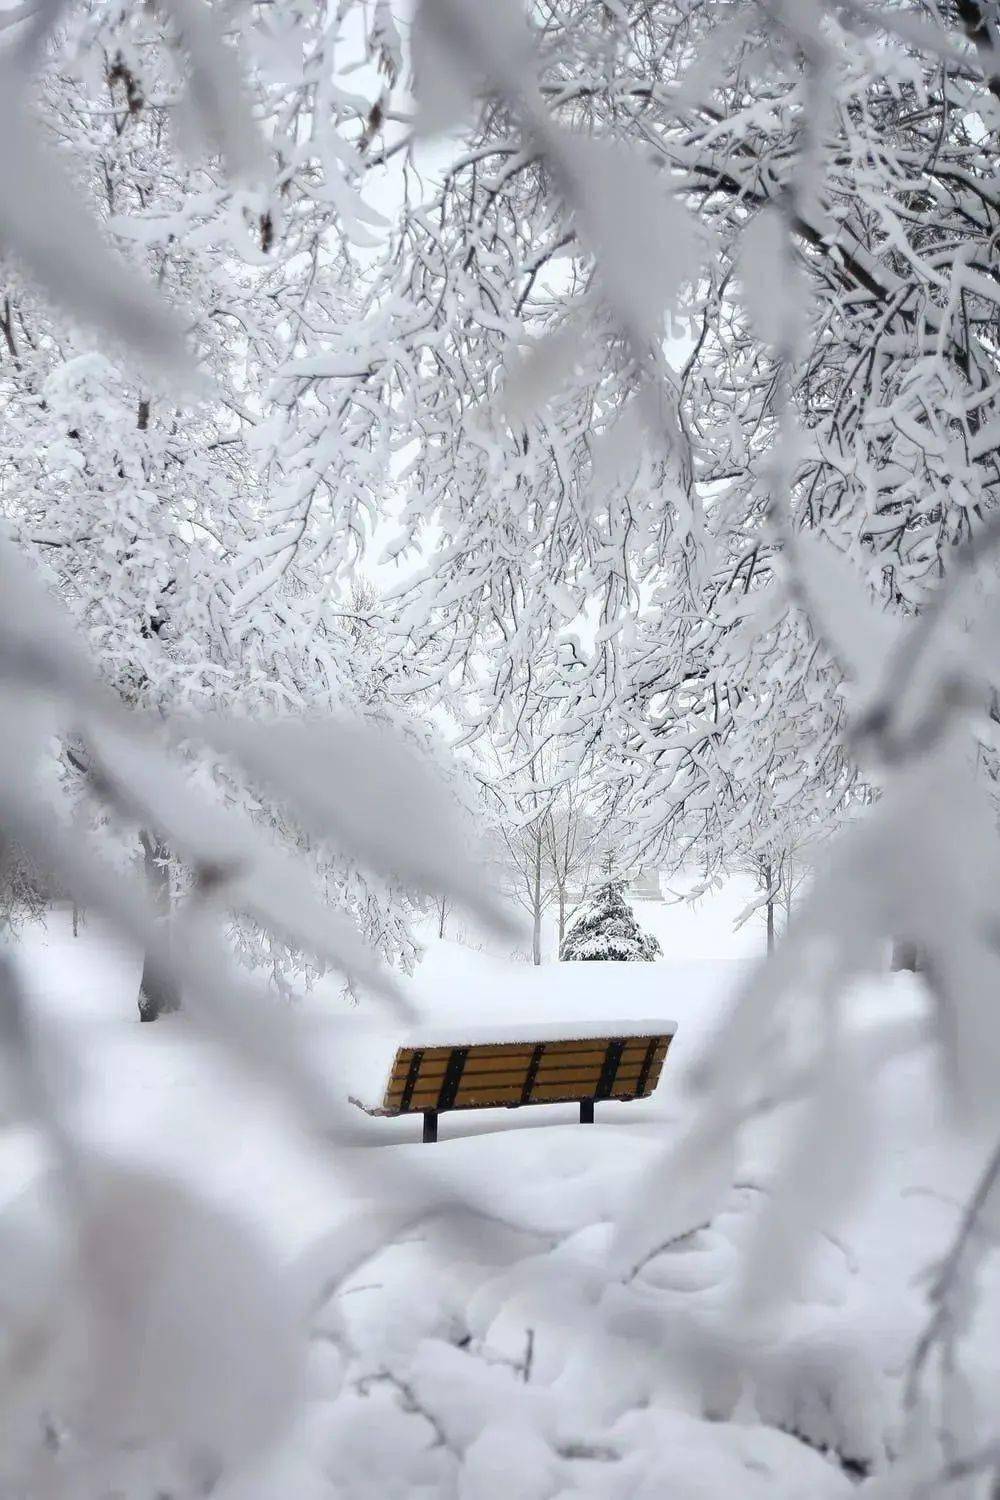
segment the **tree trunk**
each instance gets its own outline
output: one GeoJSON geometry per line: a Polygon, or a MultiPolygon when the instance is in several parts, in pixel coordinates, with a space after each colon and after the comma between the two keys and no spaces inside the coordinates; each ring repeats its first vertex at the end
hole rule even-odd
{"type": "MultiPolygon", "coordinates": [[[[180,995],[172,976],[165,973],[148,951],[144,958],[138,1001],[140,1021],[152,1022],[162,1014],[180,1009],[180,995]]],[[[142,830],[139,837],[144,851],[144,869],[148,892],[160,920],[165,924],[169,922],[170,906],[169,870],[166,864],[167,850],[151,835],[142,830]]]]}
{"type": "Polygon", "coordinates": [[[541,929],[542,911],[541,888],[541,840],[540,836],[536,839],[532,901],[533,931],[532,958],[534,966],[541,966],[541,929]]]}
{"type": "Polygon", "coordinates": [[[560,884],[558,895],[558,951],[560,959],[565,935],[566,892],[564,886],[560,884]]]}
{"type": "Polygon", "coordinates": [[[442,897],[438,900],[439,920],[439,924],[438,935],[439,939],[443,939],[445,934],[445,926],[447,907],[446,899],[442,897]]]}
{"type": "Polygon", "coordinates": [[[533,917],[532,952],[532,961],[534,966],[540,966],[541,962],[541,918],[543,913],[536,907],[533,917]]]}
{"type": "Polygon", "coordinates": [[[766,920],[767,926],[767,953],[771,954],[774,948],[775,938],[775,923],[774,894],[772,882],[772,865],[768,861],[764,866],[764,878],[766,883],[767,895],[766,920]]]}
{"type": "Polygon", "coordinates": [[[909,940],[896,940],[893,945],[891,965],[892,972],[898,971],[919,972],[921,965],[918,945],[909,940]]]}

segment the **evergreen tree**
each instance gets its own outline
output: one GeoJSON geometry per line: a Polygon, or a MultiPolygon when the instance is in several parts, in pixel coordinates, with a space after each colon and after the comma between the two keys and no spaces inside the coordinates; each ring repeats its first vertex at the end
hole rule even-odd
{"type": "Polygon", "coordinates": [[[656,937],[643,933],[624,895],[625,880],[608,878],[598,888],[570,929],[560,950],[560,959],[566,961],[651,961],[661,955],[661,949],[656,937]]]}

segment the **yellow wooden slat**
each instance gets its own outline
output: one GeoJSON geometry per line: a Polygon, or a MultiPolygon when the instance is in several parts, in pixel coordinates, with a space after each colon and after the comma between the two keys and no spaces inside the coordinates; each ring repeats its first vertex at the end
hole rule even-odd
{"type": "MultiPolygon", "coordinates": [[[[451,1108],[456,1109],[470,1106],[474,1101],[490,1099],[503,1104],[521,1104],[523,1099],[523,1078],[505,1082],[476,1082],[460,1087],[451,1108]]],[[[597,1079],[592,1075],[581,1079],[569,1079],[534,1087],[528,1104],[554,1096],[577,1099],[593,1097],[597,1079]]],[[[409,1104],[409,1112],[436,1108],[440,1094],[438,1087],[427,1089],[415,1089],[409,1104]]],[[[398,1109],[402,1101],[395,1101],[391,1107],[398,1109]]]]}
{"type": "MultiPolygon", "coordinates": [[[[538,1104],[547,1104],[561,1102],[576,1103],[593,1098],[592,1090],[578,1089],[574,1090],[563,1086],[551,1086],[538,1094],[534,1094],[526,1106],[522,1106],[520,1088],[474,1090],[470,1093],[459,1095],[451,1108],[455,1111],[482,1108],[527,1107],[538,1104]]],[[[434,1093],[420,1097],[414,1096],[408,1109],[404,1111],[396,1107],[389,1109],[387,1113],[404,1114],[414,1114],[436,1109],[438,1095],[434,1093]]],[[[637,1097],[634,1087],[623,1087],[612,1090],[608,1098],[613,1100],[628,1101],[637,1097]]],[[[642,1097],[647,1097],[651,1091],[648,1086],[642,1097]]]]}
{"type": "MultiPolygon", "coordinates": [[[[501,1057],[531,1057],[537,1044],[529,1042],[512,1043],[483,1043],[469,1045],[467,1057],[468,1061],[501,1057]]],[[[614,1036],[605,1036],[542,1042],[546,1055],[553,1056],[564,1052],[579,1053],[584,1052],[603,1053],[614,1036]]],[[[445,1063],[452,1052],[458,1047],[465,1047],[464,1043],[457,1042],[448,1046],[437,1046],[420,1049],[424,1063],[433,1062],[445,1063]]],[[[625,1039],[624,1051],[642,1054],[655,1034],[625,1039]]],[[[405,1073],[415,1050],[411,1047],[398,1049],[394,1066],[405,1073]]],[[[665,1038],[658,1045],[664,1045],[665,1038]]]]}

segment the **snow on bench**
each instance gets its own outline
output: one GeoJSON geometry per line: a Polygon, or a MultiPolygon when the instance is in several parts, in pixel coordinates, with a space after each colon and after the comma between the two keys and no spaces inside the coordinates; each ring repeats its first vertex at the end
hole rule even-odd
{"type": "Polygon", "coordinates": [[[516,1026],[475,1026],[464,1028],[465,1040],[456,1042],[455,1028],[445,1032],[424,1028],[403,1040],[396,1050],[380,1106],[371,1107],[356,1098],[351,1101],[371,1115],[423,1114],[423,1141],[436,1141],[439,1113],[457,1110],[579,1102],[581,1123],[593,1123],[595,1102],[606,1099],[627,1100],[648,1097],[655,1090],[676,1026],[675,1021],[644,1021],[633,1022],[520,1024],[516,1026]]]}

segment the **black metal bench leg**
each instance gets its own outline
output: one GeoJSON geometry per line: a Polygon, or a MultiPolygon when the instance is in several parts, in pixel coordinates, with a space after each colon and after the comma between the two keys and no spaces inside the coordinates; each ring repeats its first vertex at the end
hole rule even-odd
{"type": "Polygon", "coordinates": [[[594,1099],[586,1099],[580,1101],[580,1123],[594,1123],[594,1099]]]}
{"type": "Polygon", "coordinates": [[[435,1110],[428,1110],[423,1112],[423,1143],[430,1143],[436,1142],[438,1138],[437,1125],[438,1127],[438,1112],[435,1110]]]}

